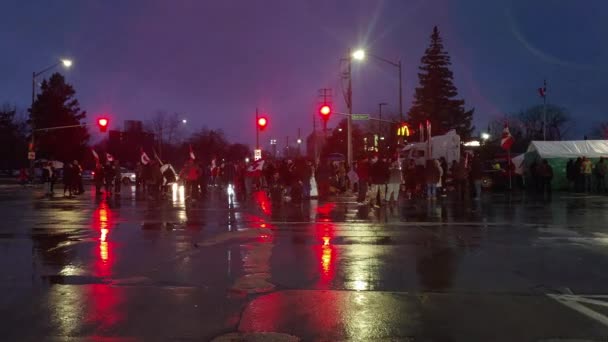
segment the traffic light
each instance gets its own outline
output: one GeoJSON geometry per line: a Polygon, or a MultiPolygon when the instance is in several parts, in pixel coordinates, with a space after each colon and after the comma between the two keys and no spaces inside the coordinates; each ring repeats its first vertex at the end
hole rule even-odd
{"type": "Polygon", "coordinates": [[[100,132],[104,133],[105,132],[106,132],[109,121],[107,118],[99,118],[97,121],[98,127],[99,125],[100,132]]]}
{"type": "Polygon", "coordinates": [[[257,125],[259,130],[262,131],[267,127],[268,121],[266,117],[259,117],[257,120],[257,125]]]}
{"type": "Polygon", "coordinates": [[[332,111],[331,107],[329,105],[325,104],[319,108],[319,112],[321,116],[324,121],[328,121],[330,114],[331,116],[332,111]]]}

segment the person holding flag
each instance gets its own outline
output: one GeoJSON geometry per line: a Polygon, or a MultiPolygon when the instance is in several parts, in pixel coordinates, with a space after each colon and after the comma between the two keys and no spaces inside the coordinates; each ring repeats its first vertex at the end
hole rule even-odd
{"type": "Polygon", "coordinates": [[[511,134],[507,123],[505,121],[505,124],[502,135],[501,142],[501,148],[507,151],[507,170],[509,181],[509,190],[513,189],[512,188],[512,172],[513,170],[511,158],[511,148],[514,142],[514,139],[511,134]]]}

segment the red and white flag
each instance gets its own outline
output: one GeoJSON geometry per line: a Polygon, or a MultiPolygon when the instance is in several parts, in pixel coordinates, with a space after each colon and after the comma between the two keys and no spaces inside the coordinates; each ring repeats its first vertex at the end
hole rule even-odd
{"type": "Polygon", "coordinates": [[[190,159],[195,160],[196,158],[191,145],[190,143],[189,148],[189,153],[190,159]]]}
{"type": "Polygon", "coordinates": [[[505,150],[510,150],[514,142],[514,139],[511,134],[507,123],[505,123],[505,126],[503,130],[501,142],[501,147],[505,150]]]}
{"type": "Polygon", "coordinates": [[[141,157],[140,157],[142,165],[147,165],[150,161],[150,159],[146,153],[143,149],[142,147],[141,149],[141,157]]]}
{"type": "Polygon", "coordinates": [[[114,161],[114,157],[109,153],[106,153],[106,158],[107,162],[112,162],[114,161]]]}
{"type": "Polygon", "coordinates": [[[259,159],[259,160],[254,161],[248,166],[247,171],[248,176],[255,177],[261,176],[264,164],[264,160],[263,159],[259,159]]]}
{"type": "Polygon", "coordinates": [[[547,87],[546,81],[545,79],[543,86],[543,87],[538,88],[538,90],[540,97],[544,98],[546,97],[547,87]]]}
{"type": "Polygon", "coordinates": [[[97,162],[99,160],[99,156],[94,149],[91,149],[93,156],[97,162]]]}

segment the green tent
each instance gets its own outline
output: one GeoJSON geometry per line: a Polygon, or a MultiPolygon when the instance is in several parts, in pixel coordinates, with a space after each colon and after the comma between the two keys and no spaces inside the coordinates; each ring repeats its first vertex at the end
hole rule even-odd
{"type": "Polygon", "coordinates": [[[595,164],[600,157],[608,158],[608,140],[584,140],[580,141],[532,141],[527,150],[524,160],[525,178],[529,178],[529,167],[534,161],[538,162],[542,159],[546,159],[553,169],[554,175],[552,186],[555,189],[568,189],[568,182],[566,176],[566,168],[568,160],[572,159],[574,160],[580,157],[587,157],[595,164]]]}

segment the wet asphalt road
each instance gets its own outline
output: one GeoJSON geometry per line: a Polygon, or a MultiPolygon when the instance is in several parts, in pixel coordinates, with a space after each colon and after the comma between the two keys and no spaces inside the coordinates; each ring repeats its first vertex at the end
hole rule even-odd
{"type": "Polygon", "coordinates": [[[41,190],[0,184],[0,270],[0,341],[180,341],[237,340],[257,337],[265,340],[344,341],[607,341],[608,335],[608,197],[557,194],[549,201],[517,195],[488,195],[480,202],[441,200],[436,202],[415,201],[376,210],[358,206],[347,196],[327,202],[312,201],[299,205],[273,206],[263,194],[230,207],[224,194],[213,190],[205,200],[187,205],[179,191],[166,201],[150,201],[126,187],[120,199],[97,199],[89,192],[76,199],[44,198],[41,190]]]}

